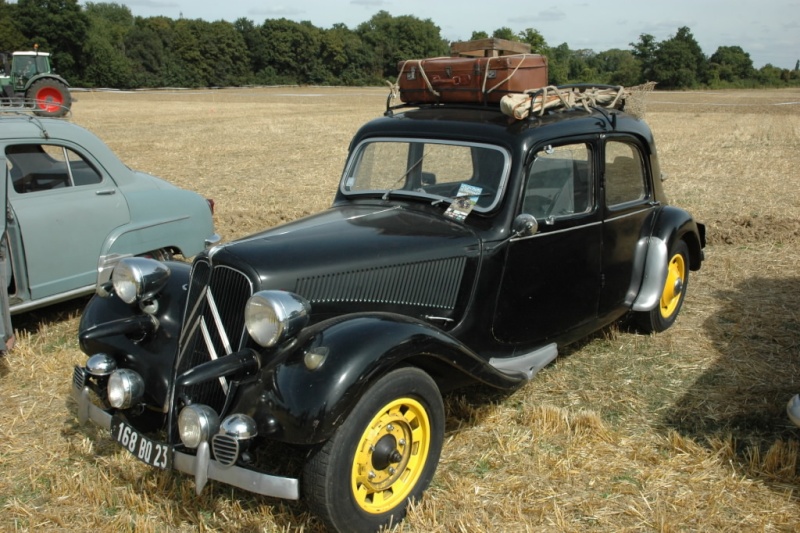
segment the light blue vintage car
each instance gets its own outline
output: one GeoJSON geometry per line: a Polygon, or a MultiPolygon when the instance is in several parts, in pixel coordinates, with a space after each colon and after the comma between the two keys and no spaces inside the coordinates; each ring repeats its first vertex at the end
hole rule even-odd
{"type": "Polygon", "coordinates": [[[218,241],[213,224],[213,203],[194,192],[181,189],[159,178],[129,169],[95,134],[66,120],[39,118],[27,113],[3,113],[0,117],[0,171],[5,175],[3,196],[7,205],[6,228],[3,239],[2,278],[0,284],[9,305],[7,313],[13,314],[94,292],[97,280],[121,257],[144,255],[164,259],[176,254],[190,258],[218,241]]]}

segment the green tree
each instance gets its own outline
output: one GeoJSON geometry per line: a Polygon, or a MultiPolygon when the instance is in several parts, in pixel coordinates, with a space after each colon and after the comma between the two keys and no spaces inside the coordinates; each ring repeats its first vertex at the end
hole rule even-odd
{"type": "Polygon", "coordinates": [[[138,87],[158,87],[166,84],[166,79],[163,75],[168,63],[166,49],[171,41],[172,29],[171,21],[163,17],[155,18],[137,18],[134,23],[134,27],[126,34],[125,43],[126,55],[130,61],[131,69],[132,85],[138,87]]]}
{"type": "Polygon", "coordinates": [[[360,24],[355,31],[371,52],[369,74],[370,78],[387,79],[394,79],[398,73],[397,63],[402,60],[441,56],[449,54],[448,44],[440,37],[440,29],[429,19],[422,20],[413,16],[404,16],[394,17],[385,11],[380,11],[367,22],[360,24]]]}
{"type": "Polygon", "coordinates": [[[9,51],[20,50],[27,47],[27,40],[25,36],[17,27],[14,22],[17,4],[9,4],[4,0],[0,0],[0,51],[9,51]]]}
{"type": "Polygon", "coordinates": [[[716,80],[728,82],[734,82],[753,78],[755,72],[751,58],[740,46],[721,46],[716,51],[709,59],[709,81],[716,80]]]}
{"type": "Polygon", "coordinates": [[[531,46],[531,52],[539,54],[546,55],[549,53],[549,49],[545,39],[540,32],[532,28],[527,28],[518,34],[518,40],[531,46]]]}
{"type": "Polygon", "coordinates": [[[507,27],[502,27],[495,30],[492,35],[493,38],[503,39],[513,41],[519,41],[518,37],[511,28],[507,27]]]}
{"type": "Polygon", "coordinates": [[[782,85],[781,74],[782,74],[781,69],[768,63],[759,70],[757,76],[758,83],[768,86],[778,86],[782,85]]]}
{"type": "Polygon", "coordinates": [[[264,52],[265,70],[259,73],[262,83],[320,83],[327,79],[321,59],[322,31],[314,26],[309,22],[297,22],[284,18],[266,20],[261,28],[262,38],[270,45],[264,52]]]}
{"type": "Polygon", "coordinates": [[[658,81],[663,88],[688,88],[697,86],[705,80],[707,62],[699,45],[687,27],[680,27],[675,36],[660,43],[655,52],[653,68],[654,81],[658,81]]]}
{"type": "Polygon", "coordinates": [[[371,54],[358,35],[343,24],[334,24],[330,30],[324,31],[323,35],[321,55],[323,63],[327,67],[329,78],[325,81],[332,84],[359,85],[370,83],[380,83],[382,79],[368,79],[367,74],[371,54]]]}
{"type": "Polygon", "coordinates": [[[630,44],[633,56],[638,60],[641,66],[641,75],[639,81],[652,81],[655,79],[654,66],[656,59],[656,52],[658,44],[653,35],[647,34],[640,34],[639,41],[630,44]]]}
{"type": "Polygon", "coordinates": [[[478,40],[487,39],[489,38],[489,34],[487,32],[483,31],[473,31],[471,36],[469,40],[478,40]]]}
{"type": "Polygon", "coordinates": [[[84,65],[82,56],[83,44],[86,39],[89,22],[77,0],[18,0],[15,16],[16,28],[26,36],[30,45],[39,44],[42,50],[51,52],[53,63],[68,80],[79,79],[84,65]]]}
{"type": "Polygon", "coordinates": [[[132,80],[131,62],[125,55],[125,40],[128,33],[134,26],[134,18],[129,8],[120,4],[112,3],[87,3],[85,9],[89,22],[86,40],[83,47],[83,55],[85,64],[83,71],[83,83],[90,86],[99,87],[127,88],[131,86],[132,80]]]}
{"type": "Polygon", "coordinates": [[[568,83],[569,79],[569,63],[572,56],[572,52],[567,43],[563,43],[555,47],[549,48],[548,59],[548,70],[549,80],[552,85],[562,85],[568,83]]]}
{"type": "Polygon", "coordinates": [[[234,27],[241,36],[245,45],[246,49],[245,53],[249,59],[249,72],[250,76],[257,72],[264,70],[267,66],[266,58],[269,45],[265,39],[259,27],[251,20],[244,18],[239,18],[234,23],[234,27]]]}
{"type": "Polygon", "coordinates": [[[181,68],[179,77],[175,77],[175,83],[185,86],[200,87],[238,85],[246,78],[249,67],[249,57],[242,53],[246,49],[244,40],[231,23],[222,20],[211,22],[198,19],[180,19],[175,22],[172,49],[181,68]]]}
{"type": "Polygon", "coordinates": [[[615,85],[630,86],[636,85],[640,82],[641,72],[641,64],[630,50],[612,49],[594,55],[588,61],[590,67],[596,71],[598,75],[598,81],[615,85]]]}

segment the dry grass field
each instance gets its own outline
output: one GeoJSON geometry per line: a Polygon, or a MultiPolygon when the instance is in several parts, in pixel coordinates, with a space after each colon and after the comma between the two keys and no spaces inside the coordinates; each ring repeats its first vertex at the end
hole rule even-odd
{"type": "MultiPolygon", "coordinates": [[[[571,348],[522,389],[504,396],[482,389],[463,390],[447,397],[448,421],[444,451],[432,486],[397,530],[410,532],[537,531],[800,531],[800,430],[790,425],[783,410],[788,399],[800,389],[800,260],[800,90],[652,93],[647,100],[647,118],[656,135],[670,199],[707,224],[709,243],[703,270],[693,274],[682,313],[672,330],[647,337],[617,325],[571,348]]],[[[153,471],[113,444],[105,431],[77,425],[75,405],[69,398],[72,365],[86,360],[77,347],[76,331],[83,300],[15,317],[19,340],[16,350],[0,360],[0,531],[321,531],[302,504],[260,497],[212,482],[198,498],[189,476],[153,471]]],[[[385,89],[276,88],[272,89],[77,94],[72,120],[95,131],[130,165],[217,200],[217,230],[228,240],[323,209],[330,203],[351,136],[361,123],[384,112],[385,89]]]]}

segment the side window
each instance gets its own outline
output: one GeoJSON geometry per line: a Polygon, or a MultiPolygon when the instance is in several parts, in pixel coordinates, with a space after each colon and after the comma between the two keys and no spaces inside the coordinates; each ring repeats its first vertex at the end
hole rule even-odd
{"type": "Polygon", "coordinates": [[[11,145],[6,148],[6,156],[14,189],[18,193],[27,193],[76,186],[98,184],[103,179],[96,169],[76,152],[68,148],[54,145],[23,144],[21,145],[11,145]]]}
{"type": "Polygon", "coordinates": [[[587,144],[580,143],[557,146],[546,146],[537,153],[528,171],[523,207],[523,211],[533,215],[538,219],[554,219],[592,211],[594,204],[594,196],[591,166],[590,149],[587,144]]]}
{"type": "Polygon", "coordinates": [[[611,141],[606,144],[605,151],[605,194],[607,207],[645,199],[647,194],[643,161],[639,151],[634,145],[628,143],[616,141],[611,141]]]}

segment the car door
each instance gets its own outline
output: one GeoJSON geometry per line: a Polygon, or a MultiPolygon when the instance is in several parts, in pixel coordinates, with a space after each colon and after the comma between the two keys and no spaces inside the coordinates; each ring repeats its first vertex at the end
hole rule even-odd
{"type": "Polygon", "coordinates": [[[612,135],[604,137],[602,164],[602,194],[604,206],[603,229],[603,288],[599,305],[599,315],[618,313],[633,302],[641,280],[644,257],[644,250],[640,250],[637,262],[637,250],[641,242],[645,242],[651,226],[646,220],[654,214],[656,207],[652,201],[652,189],[649,185],[650,174],[641,144],[634,138],[618,135],[612,135]]]}
{"type": "Polygon", "coordinates": [[[513,239],[508,243],[504,272],[500,285],[493,329],[495,337],[502,342],[515,343],[534,342],[554,337],[595,318],[599,293],[601,266],[601,222],[596,200],[592,142],[578,140],[554,145],[547,145],[538,150],[527,170],[521,212],[536,216],[540,230],[532,236],[513,239]]]}
{"type": "MultiPolygon", "coordinates": [[[[6,230],[7,220],[7,216],[0,216],[0,329],[0,353],[6,352],[7,347],[9,350],[13,342],[9,343],[14,334],[10,318],[10,314],[8,288],[8,284],[10,277],[10,262],[6,230]]],[[[8,171],[8,167],[4,156],[0,153],[0,173],[2,177],[0,184],[0,205],[4,210],[7,205],[8,171]]]]}
{"type": "Polygon", "coordinates": [[[114,182],[90,156],[77,147],[54,143],[50,144],[25,144],[7,145],[5,154],[10,164],[12,187],[9,192],[13,215],[13,223],[17,225],[24,248],[29,294],[32,301],[67,292],[91,287],[95,283],[98,259],[102,245],[111,230],[128,222],[130,218],[127,203],[114,182]]]}

